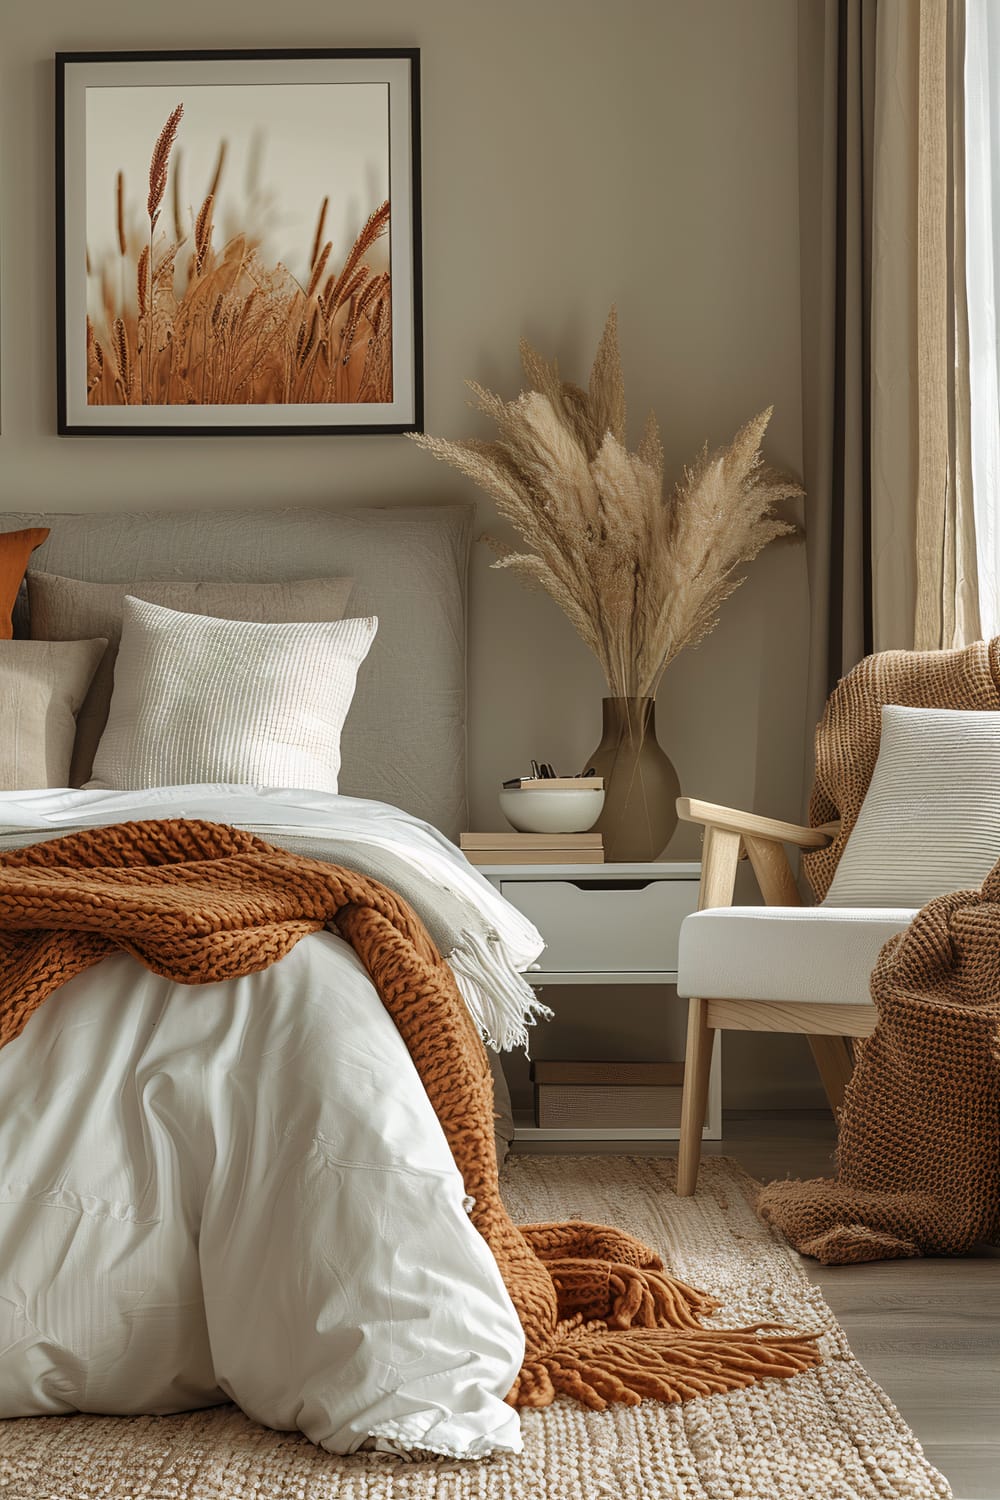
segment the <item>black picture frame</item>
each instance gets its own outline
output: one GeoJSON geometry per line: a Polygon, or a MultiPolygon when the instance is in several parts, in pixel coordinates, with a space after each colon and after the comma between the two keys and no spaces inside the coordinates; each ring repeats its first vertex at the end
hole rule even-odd
{"type": "Polygon", "coordinates": [[[394,434],[423,430],[423,353],[420,170],[420,56],[417,48],[61,52],[56,56],[57,426],[60,435],[184,436],[394,434]],[[315,228],[303,233],[311,195],[315,228]],[[226,172],[243,186],[228,187],[226,172]]]}

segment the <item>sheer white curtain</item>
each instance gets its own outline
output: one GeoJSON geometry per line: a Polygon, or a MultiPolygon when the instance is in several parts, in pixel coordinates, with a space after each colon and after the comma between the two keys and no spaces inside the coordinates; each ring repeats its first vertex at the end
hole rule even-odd
{"type": "Polygon", "coordinates": [[[1000,633],[1000,374],[1000,327],[997,322],[1000,305],[1000,51],[1000,9],[995,0],[966,0],[965,99],[966,131],[966,261],[968,302],[973,494],[981,632],[986,639],[1000,633]]]}

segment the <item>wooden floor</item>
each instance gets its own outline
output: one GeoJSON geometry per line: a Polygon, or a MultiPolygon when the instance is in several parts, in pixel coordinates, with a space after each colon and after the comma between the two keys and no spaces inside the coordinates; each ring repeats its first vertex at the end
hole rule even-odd
{"type": "MultiPolygon", "coordinates": [[[[807,1259],[803,1263],[841,1323],[860,1362],[888,1394],[917,1435],[930,1461],[949,1479],[957,1500],[1000,1500],[1000,1250],[984,1249],[981,1254],[959,1259],[931,1259],[876,1263],[864,1266],[824,1268],[807,1259]]],[[[832,1175],[833,1123],[824,1112],[727,1115],[724,1141],[705,1143],[705,1153],[735,1157],[756,1179],[832,1175]]],[[[609,1150],[639,1154],[675,1154],[676,1144],[575,1145],[573,1151],[609,1150]]]]}

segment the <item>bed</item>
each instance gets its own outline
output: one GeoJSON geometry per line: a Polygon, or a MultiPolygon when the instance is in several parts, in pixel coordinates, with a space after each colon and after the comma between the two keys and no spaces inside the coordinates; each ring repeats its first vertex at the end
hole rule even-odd
{"type": "MultiPolygon", "coordinates": [[[[504,1401],[524,1355],[523,1332],[495,1263],[469,1221],[470,1203],[443,1133],[406,1051],[356,955],[333,931],[305,937],[281,962],[239,979],[187,987],[155,975],[121,952],[63,984],[0,1052],[0,1415],[166,1412],[236,1400],[250,1416],[343,1453],[364,1446],[475,1457],[520,1447],[517,1414],[504,1401]]],[[[452,842],[465,822],[465,578],[471,516],[462,506],[378,510],[6,516],[1,529],[50,528],[31,558],[27,600],[20,598],[14,634],[55,644],[107,638],[125,620],[112,704],[76,703],[77,752],[59,782],[0,792],[0,854],[87,830],[161,819],[197,819],[246,830],[283,849],[359,869],[400,889],[439,940],[481,1033],[508,1046],[532,1018],[530,991],[518,976],[542,946],[537,934],[459,855],[452,842]],[[187,755],[187,726],[153,718],[144,754],[120,727],[133,664],[185,631],[198,645],[191,666],[281,629],[296,650],[297,604],[310,580],[352,579],[338,642],[377,616],[358,649],[355,692],[339,738],[341,764],[338,789],[178,774],[205,762],[203,744],[187,755]],[[188,608],[131,599],[143,579],[178,586],[188,608]],[[266,593],[247,606],[252,591],[289,585],[278,627],[266,593]],[[204,579],[227,585],[224,608],[189,591],[204,579]],[[80,733],[88,715],[98,753],[80,758],[80,733]]],[[[230,675],[231,695],[258,690],[267,673],[252,653],[230,675]]],[[[315,633],[330,629],[321,597],[311,605],[315,633]]]]}

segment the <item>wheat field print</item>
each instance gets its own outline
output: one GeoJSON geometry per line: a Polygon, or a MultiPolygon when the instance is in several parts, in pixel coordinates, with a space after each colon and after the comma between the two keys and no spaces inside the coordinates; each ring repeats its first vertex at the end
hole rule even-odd
{"type": "Polygon", "coordinates": [[[419,302],[414,159],[415,81],[412,56],[328,54],[253,55],[74,54],[63,57],[60,89],[63,204],[60,240],[62,289],[61,432],[414,431],[419,417],[419,302]]]}

